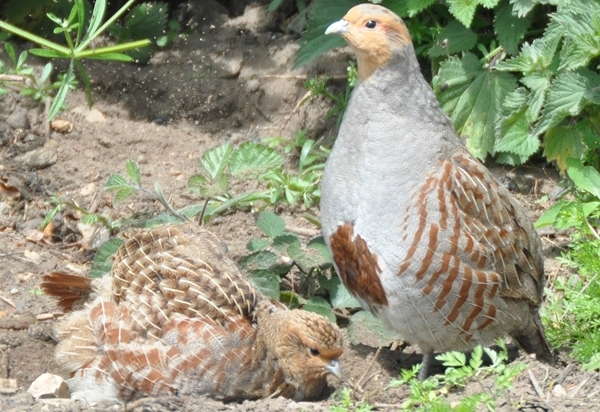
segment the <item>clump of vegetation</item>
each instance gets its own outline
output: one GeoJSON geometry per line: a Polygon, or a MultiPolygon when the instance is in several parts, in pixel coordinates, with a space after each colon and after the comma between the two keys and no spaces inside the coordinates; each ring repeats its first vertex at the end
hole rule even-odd
{"type": "Polygon", "coordinates": [[[569,247],[559,260],[564,265],[575,270],[578,274],[564,278],[555,278],[550,286],[549,303],[544,312],[544,319],[549,340],[555,347],[572,347],[572,355],[589,369],[600,369],[600,317],[598,313],[600,302],[600,173],[592,167],[583,165],[580,160],[571,158],[566,161],[568,167],[567,172],[571,180],[561,199],[541,216],[536,224],[539,227],[551,225],[560,230],[570,230],[571,236],[569,247]]]}

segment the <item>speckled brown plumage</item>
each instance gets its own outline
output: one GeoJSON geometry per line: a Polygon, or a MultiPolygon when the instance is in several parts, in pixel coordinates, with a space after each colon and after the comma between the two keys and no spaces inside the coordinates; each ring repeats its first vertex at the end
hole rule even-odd
{"type": "Polygon", "coordinates": [[[407,341],[418,344],[424,353],[423,367],[419,376],[425,378],[433,351],[467,350],[479,344],[491,344],[496,338],[509,334],[528,352],[537,354],[539,359],[551,362],[552,358],[539,317],[545,281],[540,241],[526,212],[504,187],[466,150],[421,73],[406,27],[400,18],[382,6],[365,4],[352,8],[343,19],[330,25],[326,32],[340,34],[357,55],[359,79],[350,100],[336,141],[325,168],[322,184],[321,215],[323,234],[332,254],[338,274],[346,287],[363,305],[399,332],[407,341]]]}
{"type": "Polygon", "coordinates": [[[59,273],[46,276],[41,287],[48,293],[56,296],[65,307],[72,306],[77,297],[91,293],[95,298],[83,308],[67,315],[57,328],[59,342],[55,358],[72,376],[69,383],[74,397],[90,400],[127,400],[141,395],[180,394],[206,394],[219,399],[232,400],[252,399],[280,395],[299,400],[317,398],[325,387],[327,374],[340,375],[338,359],[342,351],[339,329],[321,316],[301,310],[292,310],[258,293],[227,256],[224,246],[215,235],[192,224],[166,226],[132,233],[117,253],[111,274],[97,281],[59,273]]]}

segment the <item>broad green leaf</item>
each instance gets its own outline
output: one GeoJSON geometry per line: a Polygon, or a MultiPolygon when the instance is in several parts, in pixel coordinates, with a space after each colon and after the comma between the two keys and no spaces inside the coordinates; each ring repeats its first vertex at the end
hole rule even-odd
{"type": "Polygon", "coordinates": [[[367,311],[359,311],[350,318],[348,329],[348,335],[352,344],[361,344],[373,347],[390,346],[393,342],[404,340],[398,334],[389,327],[384,325],[381,320],[377,318],[367,311]]]}
{"type": "Polygon", "coordinates": [[[140,169],[138,163],[133,160],[129,158],[128,158],[126,162],[126,171],[130,179],[134,182],[139,185],[141,185],[141,174],[140,169]]]}
{"type": "Polygon", "coordinates": [[[460,98],[472,82],[472,79],[479,75],[483,70],[481,64],[475,55],[471,53],[466,53],[462,58],[454,57],[444,61],[440,65],[440,69],[437,76],[433,79],[433,85],[443,110],[449,115],[454,111],[460,98]]]}
{"type": "Polygon", "coordinates": [[[272,245],[274,249],[282,253],[290,255],[290,256],[295,253],[297,254],[301,247],[301,243],[299,238],[297,234],[291,233],[286,233],[276,236],[273,240],[272,245]]]}
{"type": "Polygon", "coordinates": [[[469,28],[473,19],[478,3],[479,5],[479,0],[447,0],[447,3],[450,5],[449,10],[452,15],[466,27],[469,28]]]}
{"type": "Polygon", "coordinates": [[[454,54],[472,49],[477,44],[477,35],[472,30],[467,28],[462,24],[456,20],[451,20],[446,27],[441,30],[436,37],[435,43],[428,52],[429,57],[436,57],[454,54]]]}
{"type": "Polygon", "coordinates": [[[248,272],[251,272],[257,270],[264,270],[271,269],[277,262],[277,256],[273,252],[267,251],[258,251],[242,258],[239,263],[242,268],[248,272]]]}
{"type": "MultiPolygon", "coordinates": [[[[508,60],[500,62],[495,68],[499,71],[519,71],[526,75],[533,73],[544,73],[547,71],[552,71],[555,58],[555,54],[560,41],[560,38],[539,38],[530,43],[523,43],[520,54],[508,60]]],[[[550,76],[547,73],[546,77],[550,76]]]]}
{"type": "Polygon", "coordinates": [[[494,30],[500,43],[508,53],[514,55],[518,53],[518,47],[520,42],[524,36],[530,24],[529,18],[520,18],[513,14],[512,7],[507,1],[504,1],[501,6],[496,9],[494,21],[494,30]]]}
{"type": "Polygon", "coordinates": [[[282,156],[274,150],[264,145],[252,142],[246,142],[233,152],[229,164],[229,169],[232,175],[238,178],[249,178],[260,174],[268,170],[283,166],[284,160],[282,156]]]}
{"type": "Polygon", "coordinates": [[[340,19],[347,13],[349,9],[358,4],[365,2],[360,0],[339,0],[335,1],[325,0],[316,0],[311,3],[312,10],[309,15],[307,31],[305,32],[301,41],[301,46],[296,55],[294,67],[299,67],[308,63],[325,52],[334,48],[344,46],[346,43],[339,35],[324,35],[326,28],[332,23],[340,19]]]}
{"type": "Polygon", "coordinates": [[[502,124],[502,134],[495,144],[495,150],[502,152],[510,152],[516,154],[522,158],[527,159],[537,151],[540,143],[537,137],[529,133],[529,123],[525,111],[523,111],[517,116],[502,124]]]}
{"type": "MultiPolygon", "coordinates": [[[[436,2],[434,0],[406,0],[405,3],[406,10],[406,14],[398,13],[400,16],[407,15],[410,19],[422,11],[426,9],[436,2]]],[[[401,3],[403,2],[395,2],[397,3],[401,3]]]]}
{"type": "Polygon", "coordinates": [[[271,212],[262,212],[257,216],[256,224],[261,231],[266,234],[269,238],[273,239],[279,236],[283,235],[285,228],[285,221],[279,216],[271,212]]]}
{"type": "Polygon", "coordinates": [[[204,153],[200,161],[201,166],[205,169],[209,176],[213,179],[221,175],[227,166],[233,152],[232,144],[226,143],[208,150],[204,153]]]}
{"type": "Polygon", "coordinates": [[[584,153],[583,135],[591,131],[586,129],[585,123],[590,124],[587,122],[580,122],[575,126],[557,126],[550,129],[545,136],[545,142],[544,155],[548,161],[555,161],[562,174],[567,168],[567,158],[573,158],[580,159],[584,153]]]}
{"type": "Polygon", "coordinates": [[[328,286],[331,304],[333,308],[360,308],[360,304],[348,291],[344,286],[337,275],[333,275],[331,279],[328,286]]]}
{"type": "Polygon", "coordinates": [[[590,166],[584,166],[580,159],[570,158],[566,160],[568,168],[566,172],[580,190],[584,190],[598,198],[600,198],[600,173],[590,166]]]}
{"type": "Polygon", "coordinates": [[[458,65],[454,62],[440,68],[439,77],[447,83],[454,82],[456,89],[463,91],[459,96],[452,95],[447,89],[439,98],[445,111],[453,106],[450,117],[458,134],[466,138],[466,146],[472,154],[481,159],[485,158],[488,153],[494,154],[495,131],[494,127],[501,108],[501,104],[505,97],[516,88],[516,80],[511,74],[482,69],[480,64],[474,55],[466,53],[458,65]],[[452,67],[452,74],[445,71],[446,67],[452,67]],[[476,59],[480,70],[474,71],[476,59]],[[454,79],[446,77],[454,74],[454,79]],[[450,96],[450,101],[445,99],[450,96]]]}
{"type": "Polygon", "coordinates": [[[557,217],[560,212],[565,204],[565,202],[559,201],[543,213],[534,224],[535,228],[537,229],[548,226],[554,225],[557,219],[557,217]]]}
{"type": "Polygon", "coordinates": [[[248,242],[246,247],[249,251],[253,252],[263,250],[267,248],[271,243],[269,240],[265,239],[253,239],[248,242]]]}
{"type": "Polygon", "coordinates": [[[280,288],[280,279],[279,275],[271,271],[267,270],[254,270],[249,273],[249,277],[256,288],[264,295],[272,298],[279,301],[281,295],[280,288]]]}
{"type": "Polygon", "coordinates": [[[311,249],[317,252],[320,256],[323,262],[326,263],[333,264],[333,262],[329,251],[326,245],[322,236],[311,239],[307,245],[307,249],[311,249]]]}
{"type": "Polygon", "coordinates": [[[561,73],[550,86],[546,100],[546,104],[539,122],[532,133],[537,135],[542,133],[559,123],[563,119],[568,116],[577,116],[582,110],[586,106],[593,103],[600,104],[600,75],[585,69],[575,72],[569,72],[561,73]]]}
{"type": "Polygon", "coordinates": [[[302,307],[302,309],[319,314],[327,318],[330,322],[335,323],[336,319],[332,311],[331,305],[323,298],[318,296],[311,296],[302,307]]]}
{"type": "Polygon", "coordinates": [[[98,250],[95,256],[90,270],[89,277],[94,278],[99,278],[109,273],[112,268],[112,261],[111,257],[116,253],[119,248],[124,242],[124,240],[120,238],[112,238],[103,244],[98,250]]]}

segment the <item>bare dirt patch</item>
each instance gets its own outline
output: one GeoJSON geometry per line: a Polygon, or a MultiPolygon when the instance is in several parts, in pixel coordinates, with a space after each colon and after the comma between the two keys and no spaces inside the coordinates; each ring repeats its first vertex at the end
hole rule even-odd
{"type": "MultiPolygon", "coordinates": [[[[111,405],[89,405],[64,399],[46,404],[34,401],[26,391],[32,381],[45,372],[62,374],[53,360],[53,326],[60,311],[53,300],[39,293],[39,276],[56,269],[87,273],[94,253],[81,244],[81,236],[77,228],[78,216],[67,213],[57,216],[53,238],[36,239],[34,235],[49,207],[45,202],[54,194],[74,201],[86,208],[115,218],[131,216],[133,212],[152,216],[162,211],[160,205],[137,197],[118,205],[101,189],[109,174],[123,171],[126,158],[137,160],[142,168],[144,182],[150,187],[157,180],[177,208],[201,201],[197,195],[184,191],[189,177],[197,171],[198,160],[204,151],[223,142],[239,143],[277,134],[290,137],[297,130],[306,128],[313,137],[329,137],[333,132],[333,121],[326,119],[329,103],[318,98],[299,106],[306,92],[302,85],[308,70],[292,70],[297,45],[294,36],[281,33],[276,15],[267,14],[265,4],[251,4],[239,17],[230,17],[222,4],[205,1],[200,9],[181,11],[181,23],[189,23],[195,31],[168,50],[157,53],[146,67],[109,63],[88,64],[96,103],[91,111],[86,107],[84,92],[77,91],[68,96],[68,109],[59,116],[73,123],[72,131],[64,134],[54,131],[46,134],[43,107],[14,93],[2,97],[0,108],[0,235],[0,378],[17,380],[18,392],[0,396],[0,410],[49,411],[118,410],[111,405]],[[43,314],[54,314],[50,319],[39,320],[43,314]]],[[[579,364],[567,369],[566,361],[549,368],[529,358],[522,359],[530,368],[520,376],[499,410],[546,411],[596,411],[600,387],[598,374],[580,372],[579,364]],[[532,387],[530,372],[545,391],[542,397],[532,387]],[[557,384],[566,391],[556,390],[557,384]]],[[[346,350],[341,360],[345,375],[344,382],[331,382],[333,389],[349,385],[357,400],[364,399],[380,409],[398,410],[408,394],[408,388],[386,389],[391,379],[398,376],[400,370],[421,361],[420,355],[410,347],[402,352],[383,349],[375,361],[375,348],[346,343],[346,350]]],[[[164,398],[139,400],[123,408],[138,411],[207,410],[273,411],[286,410],[328,410],[333,402],[330,398],[316,403],[296,403],[282,398],[228,405],[204,398],[164,398]]],[[[541,211],[535,200],[554,189],[555,174],[549,169],[531,167],[510,171],[499,167],[496,171],[512,189],[518,190],[535,218],[541,211]]],[[[260,235],[254,223],[255,213],[249,209],[215,217],[206,225],[228,243],[233,257],[244,255],[246,242],[260,235]]],[[[321,70],[330,75],[344,75],[346,54],[334,53],[309,70],[311,74],[321,70]]],[[[551,258],[558,252],[551,242],[545,242],[547,274],[555,277],[563,269],[551,258]]],[[[302,209],[279,210],[290,225],[311,227],[300,217],[302,209]]],[[[469,393],[491,384],[486,381],[469,384],[464,393],[469,393]]]]}

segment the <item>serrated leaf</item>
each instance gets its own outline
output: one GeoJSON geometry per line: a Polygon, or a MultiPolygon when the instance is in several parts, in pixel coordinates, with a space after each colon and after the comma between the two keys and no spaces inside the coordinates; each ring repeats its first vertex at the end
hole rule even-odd
{"type": "Polygon", "coordinates": [[[498,152],[510,152],[526,159],[535,153],[538,149],[540,143],[538,137],[529,133],[529,122],[525,110],[508,121],[502,123],[502,134],[499,140],[496,141],[495,148],[498,152]]]}
{"type": "Polygon", "coordinates": [[[138,163],[131,159],[127,159],[126,164],[126,170],[127,174],[132,181],[139,185],[141,185],[141,174],[140,169],[138,163]]]}
{"type": "Polygon", "coordinates": [[[292,253],[296,253],[296,251],[300,250],[301,244],[299,237],[293,233],[284,233],[284,234],[277,236],[273,239],[272,245],[274,249],[286,254],[291,255],[292,253]]]}
{"type": "Polygon", "coordinates": [[[381,320],[377,318],[367,311],[361,311],[354,314],[350,319],[348,329],[348,335],[352,344],[361,344],[377,348],[377,347],[388,346],[394,342],[404,340],[398,334],[389,327],[384,325],[381,320]]]}
{"type": "Polygon", "coordinates": [[[271,271],[267,270],[254,270],[249,273],[249,277],[253,284],[262,294],[278,301],[281,295],[280,288],[280,277],[275,273],[271,271]]]}
{"type": "Polygon", "coordinates": [[[308,17],[307,31],[302,35],[301,46],[296,55],[294,66],[299,67],[308,63],[325,52],[334,48],[344,46],[346,43],[339,35],[324,35],[326,28],[332,23],[340,19],[347,13],[349,9],[364,1],[358,0],[340,0],[333,2],[329,0],[316,0],[311,3],[311,11],[308,17]]]}
{"type": "MultiPolygon", "coordinates": [[[[422,11],[426,9],[436,2],[434,0],[406,0],[405,2],[407,10],[406,9],[406,14],[410,19],[422,11]]],[[[404,14],[397,13],[402,16],[404,14]]],[[[400,3],[402,2],[397,2],[400,3]]]]}
{"type": "Polygon", "coordinates": [[[555,161],[562,174],[567,168],[567,158],[573,158],[581,159],[584,151],[583,141],[585,133],[591,132],[591,130],[587,130],[583,122],[579,122],[577,126],[557,126],[550,129],[545,136],[545,144],[544,155],[548,161],[555,161]]]}
{"type": "Polygon", "coordinates": [[[479,3],[479,0],[447,0],[447,3],[450,5],[449,10],[452,15],[466,27],[470,27],[476,8],[479,3]]]}
{"type": "Polygon", "coordinates": [[[437,35],[434,44],[428,52],[429,57],[436,57],[448,55],[470,50],[476,45],[478,37],[472,30],[467,28],[462,24],[456,20],[451,20],[437,35]]]}
{"type": "Polygon", "coordinates": [[[494,30],[500,43],[508,53],[513,55],[518,53],[518,47],[520,42],[523,38],[530,24],[530,20],[526,18],[520,18],[513,14],[513,7],[508,2],[504,2],[501,6],[496,9],[494,21],[494,30]]]}
{"type": "Polygon", "coordinates": [[[339,277],[334,275],[330,281],[328,286],[330,297],[331,304],[333,308],[361,308],[360,304],[348,291],[344,286],[340,280],[339,277]]]}
{"type": "Polygon", "coordinates": [[[251,254],[240,259],[239,263],[242,268],[248,272],[252,272],[258,270],[264,270],[271,269],[277,262],[277,256],[273,252],[267,251],[259,251],[251,254]]]}
{"type": "Polygon", "coordinates": [[[307,300],[302,307],[304,310],[315,313],[319,314],[327,318],[330,322],[335,323],[336,319],[332,311],[331,305],[323,298],[318,296],[313,296],[307,300]]]}
{"type": "Polygon", "coordinates": [[[269,240],[265,239],[252,239],[247,243],[246,247],[248,250],[253,252],[263,250],[268,247],[271,243],[269,240]]]}
{"type": "Polygon", "coordinates": [[[443,110],[449,115],[454,111],[459,99],[464,93],[475,77],[479,75],[483,70],[481,64],[474,54],[470,53],[466,53],[462,58],[454,57],[442,62],[438,74],[434,80],[434,89],[437,95],[443,110]]]}
{"type": "Polygon", "coordinates": [[[261,212],[258,216],[256,220],[256,224],[258,228],[270,238],[273,239],[283,234],[285,229],[285,221],[279,216],[271,212],[261,212]]]}
{"type": "Polygon", "coordinates": [[[485,159],[488,153],[494,154],[495,131],[494,126],[501,110],[501,104],[505,97],[516,88],[516,80],[511,74],[481,69],[475,71],[475,60],[480,67],[479,62],[473,54],[467,52],[458,64],[454,61],[442,66],[438,75],[441,81],[453,85],[455,89],[454,93],[449,93],[450,86],[439,96],[443,109],[451,112],[450,116],[457,133],[466,138],[466,146],[472,154],[481,159],[485,159]],[[459,96],[457,90],[462,92],[459,96]]]}
{"type": "Polygon", "coordinates": [[[232,175],[238,178],[249,178],[260,174],[272,169],[283,166],[284,160],[282,156],[273,149],[261,144],[250,142],[246,142],[232,153],[229,165],[229,169],[232,175]]]}
{"type": "Polygon", "coordinates": [[[513,7],[514,12],[516,12],[518,17],[525,17],[536,5],[540,1],[534,0],[510,0],[510,3],[513,7]]]}
{"type": "Polygon", "coordinates": [[[200,189],[204,187],[208,184],[208,179],[205,177],[201,175],[195,174],[197,175],[192,175],[188,180],[188,187],[200,189]]]}
{"type": "Polygon", "coordinates": [[[112,238],[103,244],[98,250],[95,256],[90,270],[89,277],[94,278],[99,278],[109,273],[112,268],[112,261],[111,257],[116,253],[119,248],[124,242],[124,240],[120,238],[112,238]]]}
{"type": "Polygon", "coordinates": [[[106,184],[105,182],[104,189],[107,191],[114,191],[119,190],[124,187],[129,187],[129,183],[126,178],[119,174],[113,174],[108,177],[106,184]]]}
{"type": "Polygon", "coordinates": [[[131,187],[124,187],[118,190],[117,190],[115,195],[114,202],[117,203],[123,201],[129,197],[137,191],[135,188],[131,187]]]}
{"type": "Polygon", "coordinates": [[[555,81],[551,83],[546,100],[546,104],[539,122],[532,133],[535,134],[540,134],[559,123],[563,119],[568,116],[575,116],[579,114],[585,106],[593,103],[600,104],[600,75],[585,69],[574,72],[570,72],[562,73],[556,77],[555,81]]]}
{"type": "Polygon", "coordinates": [[[230,143],[226,143],[208,150],[203,155],[200,161],[200,164],[211,178],[215,179],[223,173],[228,164],[234,149],[230,143]]]}
{"type": "Polygon", "coordinates": [[[531,44],[527,43],[523,43],[520,53],[516,56],[501,62],[494,68],[499,71],[519,71],[526,75],[533,73],[543,73],[547,70],[551,71],[555,56],[560,40],[559,38],[549,38],[546,37],[534,40],[531,44]]]}
{"type": "Polygon", "coordinates": [[[584,190],[598,198],[600,198],[600,173],[591,166],[584,166],[580,159],[569,158],[566,161],[568,167],[566,172],[580,190],[584,190]]]}

